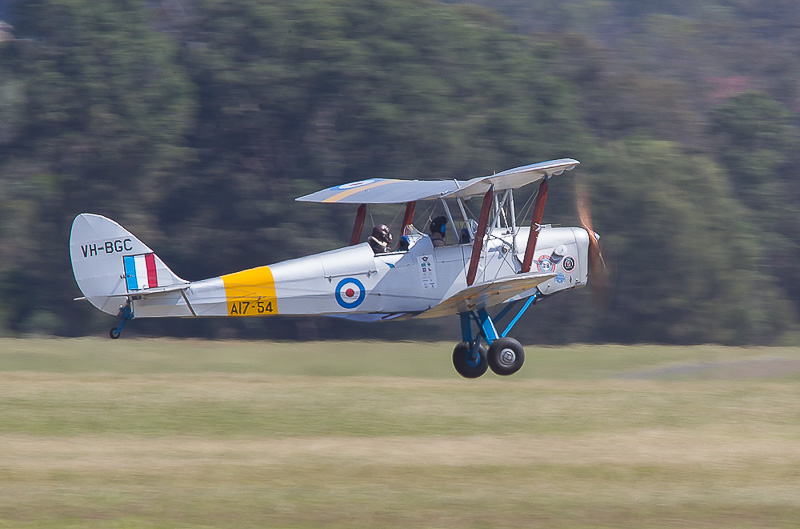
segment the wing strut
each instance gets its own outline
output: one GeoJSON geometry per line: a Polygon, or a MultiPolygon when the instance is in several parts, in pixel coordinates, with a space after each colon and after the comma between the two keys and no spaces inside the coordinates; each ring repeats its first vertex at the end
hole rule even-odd
{"type": "Polygon", "coordinates": [[[406,207],[405,211],[402,225],[401,230],[401,235],[406,235],[405,230],[407,226],[413,224],[413,219],[416,205],[416,201],[411,201],[406,203],[406,207]]]}
{"type": "Polygon", "coordinates": [[[530,271],[541,222],[545,203],[547,196],[549,185],[548,183],[549,177],[545,177],[539,186],[533,210],[530,231],[522,265],[521,273],[526,273],[530,271]]]}
{"type": "Polygon", "coordinates": [[[361,204],[358,209],[350,243],[351,246],[359,243],[362,234],[366,216],[366,204],[361,204]]]}
{"type": "Polygon", "coordinates": [[[477,267],[482,252],[483,242],[486,232],[490,212],[493,201],[494,190],[494,186],[490,186],[483,199],[481,211],[477,230],[475,234],[470,262],[467,277],[467,285],[471,286],[474,282],[477,271],[477,267]]]}

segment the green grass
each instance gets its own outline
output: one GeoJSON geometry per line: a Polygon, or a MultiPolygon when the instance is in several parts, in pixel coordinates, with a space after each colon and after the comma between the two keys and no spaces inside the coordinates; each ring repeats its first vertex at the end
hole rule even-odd
{"type": "Polygon", "coordinates": [[[190,340],[77,340],[0,340],[0,527],[181,528],[264,528],[551,527],[555,528],[798,527],[800,510],[800,349],[772,348],[574,346],[546,348],[528,347],[524,370],[509,379],[490,374],[473,382],[458,378],[449,362],[453,344],[207,342],[190,340]]]}

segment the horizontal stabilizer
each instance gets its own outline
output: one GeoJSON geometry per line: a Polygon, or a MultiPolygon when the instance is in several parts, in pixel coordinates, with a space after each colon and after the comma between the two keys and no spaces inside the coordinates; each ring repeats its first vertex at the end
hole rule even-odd
{"type": "Polygon", "coordinates": [[[149,288],[123,293],[110,294],[109,297],[125,298],[132,297],[146,297],[146,296],[179,291],[188,289],[191,286],[189,282],[181,284],[165,287],[161,287],[149,288]]]}

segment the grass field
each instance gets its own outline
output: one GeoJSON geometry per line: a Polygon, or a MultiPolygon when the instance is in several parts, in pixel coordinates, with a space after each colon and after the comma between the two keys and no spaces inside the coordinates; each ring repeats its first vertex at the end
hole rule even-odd
{"type": "Polygon", "coordinates": [[[574,346],[554,348],[527,347],[528,358],[522,372],[505,380],[491,374],[472,382],[459,378],[449,362],[453,344],[207,342],[187,340],[0,340],[0,528],[20,528],[452,528],[800,528],[800,349],[772,348],[574,346]]]}

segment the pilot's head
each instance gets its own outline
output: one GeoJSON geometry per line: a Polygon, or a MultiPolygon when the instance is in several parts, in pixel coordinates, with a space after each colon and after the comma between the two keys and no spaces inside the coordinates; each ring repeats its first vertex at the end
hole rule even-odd
{"type": "Polygon", "coordinates": [[[446,232],[447,218],[444,216],[438,216],[431,221],[430,228],[430,233],[439,233],[445,236],[446,232]]]}
{"type": "Polygon", "coordinates": [[[372,233],[372,237],[387,244],[391,244],[392,240],[392,236],[389,229],[387,225],[381,224],[373,227],[372,233]]]}
{"type": "Polygon", "coordinates": [[[403,236],[402,235],[398,244],[398,251],[408,251],[410,246],[410,240],[408,236],[404,235],[403,236]]]}

